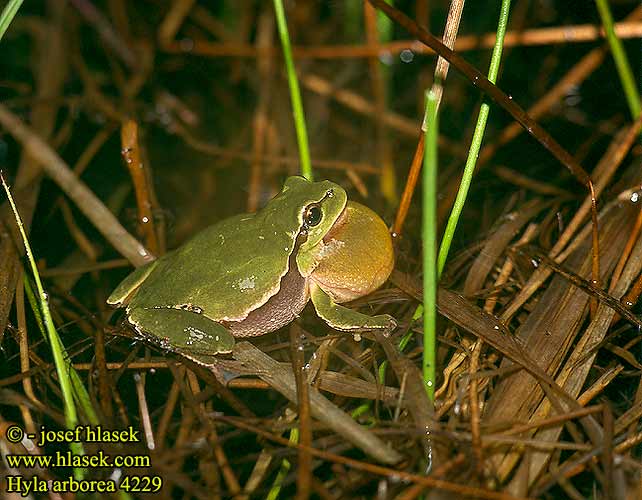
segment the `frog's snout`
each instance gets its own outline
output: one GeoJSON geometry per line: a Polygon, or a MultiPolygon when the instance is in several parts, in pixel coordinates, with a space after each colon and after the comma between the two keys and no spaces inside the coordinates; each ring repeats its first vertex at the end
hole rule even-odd
{"type": "Polygon", "coordinates": [[[320,253],[320,260],[311,277],[317,284],[337,302],[345,302],[365,295],[379,288],[388,278],[394,266],[394,255],[391,235],[383,220],[370,208],[349,200],[343,213],[323,239],[324,246],[320,253]]]}

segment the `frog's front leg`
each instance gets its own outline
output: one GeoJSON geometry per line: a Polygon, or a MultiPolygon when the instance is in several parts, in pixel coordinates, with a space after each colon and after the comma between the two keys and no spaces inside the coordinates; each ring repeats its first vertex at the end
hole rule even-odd
{"type": "Polygon", "coordinates": [[[187,310],[171,308],[133,308],[128,313],[129,322],[142,334],[162,347],[171,350],[187,355],[196,361],[206,364],[215,361],[210,358],[220,353],[231,353],[235,342],[231,333],[222,325],[209,319],[202,314],[187,310]]]}
{"type": "Polygon", "coordinates": [[[372,330],[386,330],[391,331],[398,325],[392,316],[386,314],[382,315],[370,316],[363,314],[340,305],[334,302],[330,296],[326,293],[315,283],[310,283],[310,296],[317,313],[328,325],[335,329],[355,333],[372,330]]]}

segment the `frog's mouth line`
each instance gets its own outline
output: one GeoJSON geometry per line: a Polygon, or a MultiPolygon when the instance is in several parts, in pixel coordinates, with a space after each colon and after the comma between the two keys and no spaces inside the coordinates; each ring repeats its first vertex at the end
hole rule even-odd
{"type": "Polygon", "coordinates": [[[348,201],[343,209],[331,227],[323,238],[323,243],[327,243],[333,239],[334,239],[334,235],[341,227],[347,223],[347,209],[350,202],[348,201]]]}

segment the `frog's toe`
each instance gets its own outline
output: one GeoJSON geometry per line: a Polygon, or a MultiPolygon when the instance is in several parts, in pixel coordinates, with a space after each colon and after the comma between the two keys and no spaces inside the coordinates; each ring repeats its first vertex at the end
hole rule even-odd
{"type": "Polygon", "coordinates": [[[206,357],[231,352],[235,342],[231,333],[222,325],[213,321],[201,314],[185,310],[169,308],[139,308],[128,311],[128,320],[142,335],[158,344],[162,348],[181,353],[193,357],[206,357]]]}
{"type": "Polygon", "coordinates": [[[382,325],[381,328],[390,331],[392,331],[399,325],[393,316],[386,314],[381,315],[373,316],[373,320],[377,320],[382,325]]]}

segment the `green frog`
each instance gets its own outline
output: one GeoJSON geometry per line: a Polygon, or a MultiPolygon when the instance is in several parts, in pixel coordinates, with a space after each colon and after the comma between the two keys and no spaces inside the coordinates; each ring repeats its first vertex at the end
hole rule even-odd
{"type": "Polygon", "coordinates": [[[213,362],[212,355],[231,352],[236,338],[262,335],[279,329],[296,319],[310,299],[318,316],[334,329],[354,333],[379,329],[390,331],[397,325],[390,315],[369,316],[339,305],[377,290],[387,279],[395,263],[391,237],[383,220],[368,207],[348,200],[344,189],[330,181],[312,182],[295,175],[287,179],[281,192],[256,213],[233,216],[210,226],[173,251],[135,270],[121,282],[108,299],[108,304],[126,308],[127,320],[139,334],[158,343],[161,347],[184,354],[201,363],[213,362]]]}

